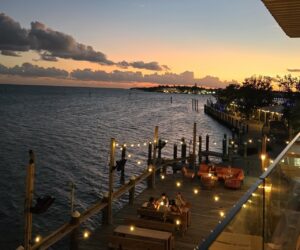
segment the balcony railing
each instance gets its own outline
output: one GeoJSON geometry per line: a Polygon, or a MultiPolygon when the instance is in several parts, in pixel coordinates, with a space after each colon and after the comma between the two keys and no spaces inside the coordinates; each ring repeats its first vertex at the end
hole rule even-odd
{"type": "Polygon", "coordinates": [[[241,250],[245,249],[252,250],[296,250],[300,249],[300,132],[286,147],[269,167],[266,172],[261,175],[257,181],[241,198],[233,207],[223,220],[222,219],[206,240],[200,243],[196,249],[205,250],[241,250]]]}

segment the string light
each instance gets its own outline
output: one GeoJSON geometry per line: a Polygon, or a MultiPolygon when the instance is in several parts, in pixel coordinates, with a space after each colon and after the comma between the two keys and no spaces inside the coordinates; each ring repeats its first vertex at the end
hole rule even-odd
{"type": "Polygon", "coordinates": [[[242,207],[244,208],[247,208],[247,205],[245,204],[244,203],[242,207]]]}
{"type": "Polygon", "coordinates": [[[131,147],[134,147],[134,144],[131,144],[131,147]]]}
{"type": "Polygon", "coordinates": [[[83,238],[85,239],[89,238],[90,234],[89,231],[85,230],[83,233],[83,238]]]}
{"type": "Polygon", "coordinates": [[[137,164],[140,165],[141,163],[141,161],[137,161],[137,164]]]}
{"type": "Polygon", "coordinates": [[[41,236],[37,235],[35,238],[35,242],[38,243],[41,241],[41,236]]]}
{"type": "Polygon", "coordinates": [[[214,201],[217,202],[219,201],[219,196],[215,195],[217,196],[214,196],[214,201]]]}
{"type": "Polygon", "coordinates": [[[130,227],[130,231],[134,231],[135,228],[132,224],[130,227]]]}
{"type": "Polygon", "coordinates": [[[178,218],[176,221],[176,225],[180,225],[181,223],[181,222],[178,218]]]}
{"type": "Polygon", "coordinates": [[[224,217],[225,215],[226,214],[222,211],[219,212],[220,217],[224,217]]]}
{"type": "Polygon", "coordinates": [[[130,154],[128,154],[128,158],[131,158],[132,155],[130,154]]]}
{"type": "Polygon", "coordinates": [[[116,143],[116,147],[120,146],[118,145],[120,144],[116,143]]]}
{"type": "Polygon", "coordinates": [[[128,144],[124,144],[124,147],[128,146],[126,145],[128,144]]]}
{"type": "Polygon", "coordinates": [[[261,159],[263,162],[266,158],[266,155],[265,154],[261,154],[261,159]]]}
{"type": "Polygon", "coordinates": [[[140,144],[137,144],[138,147],[140,147],[140,144]]]}
{"type": "Polygon", "coordinates": [[[151,168],[150,166],[148,169],[148,172],[152,172],[153,170],[152,166],[151,168]]]}
{"type": "Polygon", "coordinates": [[[193,190],[194,194],[198,194],[199,190],[196,188],[193,190]]]}
{"type": "Polygon", "coordinates": [[[251,143],[254,141],[251,139],[249,139],[248,142],[251,143]]]}
{"type": "Polygon", "coordinates": [[[162,181],[163,180],[165,179],[165,175],[163,173],[161,176],[162,181]]]}
{"type": "Polygon", "coordinates": [[[181,182],[177,181],[176,184],[177,187],[181,187],[181,182]]]}

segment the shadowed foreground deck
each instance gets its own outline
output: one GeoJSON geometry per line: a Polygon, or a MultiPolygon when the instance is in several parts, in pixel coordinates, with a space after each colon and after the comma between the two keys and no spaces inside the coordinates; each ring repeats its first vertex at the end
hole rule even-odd
{"type": "Polygon", "coordinates": [[[244,184],[240,190],[235,190],[225,189],[222,183],[218,183],[217,187],[212,190],[204,190],[200,188],[200,182],[198,178],[192,181],[188,179],[182,179],[182,174],[177,174],[175,175],[167,175],[165,180],[161,180],[157,178],[156,187],[155,189],[147,189],[145,190],[135,198],[134,205],[126,205],[113,216],[113,225],[107,226],[102,226],[92,233],[89,239],[85,241],[81,241],[79,249],[108,249],[108,236],[112,234],[114,228],[123,223],[124,218],[135,217],[137,216],[137,210],[143,202],[147,201],[150,196],[159,197],[162,192],[166,192],[170,199],[174,198],[177,191],[181,192],[187,201],[189,201],[192,205],[191,211],[192,217],[192,223],[187,232],[184,236],[176,235],[175,238],[175,249],[180,250],[192,250],[202,239],[206,238],[222,218],[220,216],[220,211],[228,212],[231,208],[247,190],[256,179],[253,177],[245,177],[244,184]],[[176,181],[180,180],[182,184],[180,188],[176,187],[176,181]],[[214,201],[214,195],[218,195],[220,199],[218,202],[214,201]],[[200,193],[196,194],[193,193],[194,188],[198,188],[200,193]]]}

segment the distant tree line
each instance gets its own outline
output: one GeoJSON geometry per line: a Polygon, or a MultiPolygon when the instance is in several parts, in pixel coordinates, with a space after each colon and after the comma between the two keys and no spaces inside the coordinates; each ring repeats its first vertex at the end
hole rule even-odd
{"type": "Polygon", "coordinates": [[[290,75],[286,75],[282,77],[278,76],[275,79],[267,76],[253,76],[245,79],[241,85],[235,84],[230,84],[224,89],[220,89],[216,92],[215,96],[217,100],[217,105],[224,110],[235,104],[236,109],[245,119],[249,119],[253,112],[256,109],[271,105],[274,103],[275,97],[283,99],[283,108],[284,106],[283,114],[289,126],[293,127],[296,131],[300,131],[300,77],[293,77],[290,75]],[[277,85],[281,91],[274,91],[273,87],[277,85]]]}

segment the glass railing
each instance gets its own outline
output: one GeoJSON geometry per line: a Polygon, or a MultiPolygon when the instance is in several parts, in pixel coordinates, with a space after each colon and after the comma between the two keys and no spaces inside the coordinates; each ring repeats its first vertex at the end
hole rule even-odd
{"type": "Polygon", "coordinates": [[[300,249],[300,132],[287,146],[270,166],[251,187],[233,207],[223,220],[217,226],[212,233],[195,249],[208,250],[245,250],[296,250],[300,249]]]}

